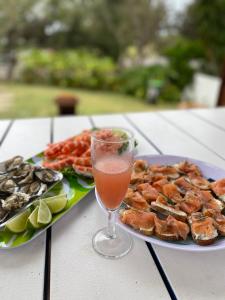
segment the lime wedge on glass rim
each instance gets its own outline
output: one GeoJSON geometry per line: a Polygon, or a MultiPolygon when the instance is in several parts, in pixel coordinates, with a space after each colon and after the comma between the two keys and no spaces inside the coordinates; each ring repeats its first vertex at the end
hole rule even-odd
{"type": "Polygon", "coordinates": [[[30,215],[28,219],[29,225],[30,223],[32,227],[36,229],[38,229],[42,227],[42,225],[38,223],[37,218],[38,218],[38,214],[39,206],[36,206],[32,213],[30,215]]]}
{"type": "Polygon", "coordinates": [[[30,209],[26,210],[11,220],[6,223],[5,227],[9,230],[14,233],[20,233],[26,230],[27,226],[27,221],[30,214],[30,209]]]}
{"type": "Polygon", "coordinates": [[[62,211],[65,207],[67,203],[67,199],[66,194],[61,194],[59,195],[43,199],[48,206],[52,214],[57,213],[58,213],[62,211]]]}
{"type": "Polygon", "coordinates": [[[52,219],[52,215],[50,210],[48,206],[43,199],[41,201],[40,199],[40,204],[38,208],[37,221],[37,223],[41,224],[46,225],[50,223],[52,219]]]}

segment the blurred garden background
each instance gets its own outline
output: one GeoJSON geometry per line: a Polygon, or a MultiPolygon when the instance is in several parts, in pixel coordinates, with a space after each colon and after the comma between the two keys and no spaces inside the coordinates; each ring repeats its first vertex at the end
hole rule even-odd
{"type": "Polygon", "coordinates": [[[55,98],[73,96],[78,100],[77,114],[107,113],[133,111],[139,111],[198,106],[216,106],[221,93],[222,78],[225,67],[225,0],[219,0],[94,0],[0,0],[0,118],[47,116],[53,116],[58,114],[55,98]]]}

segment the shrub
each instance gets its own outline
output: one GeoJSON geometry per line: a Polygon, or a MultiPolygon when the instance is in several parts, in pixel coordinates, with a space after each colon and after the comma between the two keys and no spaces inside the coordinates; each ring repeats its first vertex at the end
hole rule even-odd
{"type": "Polygon", "coordinates": [[[160,100],[162,100],[164,102],[171,102],[169,103],[179,102],[181,96],[181,92],[177,86],[173,84],[168,82],[162,88],[160,94],[160,100]]]}
{"type": "Polygon", "coordinates": [[[176,78],[178,73],[166,67],[158,65],[149,67],[141,66],[124,69],[119,69],[110,57],[101,57],[96,54],[83,49],[77,50],[70,50],[58,51],[38,49],[32,49],[20,53],[19,58],[18,76],[19,80],[24,82],[51,85],[56,85],[64,87],[72,87],[114,91],[134,96],[138,98],[146,99],[149,87],[156,84],[159,85],[163,84],[161,91],[161,98],[165,101],[177,101],[180,95],[179,89],[175,86],[174,82],[180,78],[176,78]]]}
{"type": "Polygon", "coordinates": [[[135,96],[141,98],[146,98],[147,91],[149,86],[149,82],[153,79],[156,80],[160,80],[164,81],[166,77],[167,72],[167,68],[157,65],[150,67],[143,67],[143,66],[132,68],[126,69],[121,71],[117,78],[117,84],[116,89],[120,92],[135,96]]]}
{"type": "Polygon", "coordinates": [[[116,68],[116,67],[111,58],[105,57],[99,57],[95,53],[91,53],[85,50],[72,51],[74,50],[58,51],[33,49],[31,50],[20,54],[20,60],[21,62],[19,79],[22,81],[33,83],[51,84],[56,85],[72,87],[83,87],[93,89],[107,88],[110,83],[111,78],[116,68]]]}
{"type": "Polygon", "coordinates": [[[175,84],[179,89],[183,89],[187,85],[191,83],[194,72],[193,68],[191,66],[190,62],[195,59],[202,59],[204,56],[204,51],[203,47],[199,41],[195,41],[182,38],[178,38],[173,45],[165,50],[165,54],[168,58],[170,62],[170,67],[169,65],[170,71],[169,78],[173,84],[175,84]]]}

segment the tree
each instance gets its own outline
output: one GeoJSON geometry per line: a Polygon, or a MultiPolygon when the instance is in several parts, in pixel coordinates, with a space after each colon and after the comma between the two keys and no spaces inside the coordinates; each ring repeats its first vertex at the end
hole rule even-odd
{"type": "Polygon", "coordinates": [[[58,48],[86,47],[98,50],[117,59],[129,45],[134,45],[138,50],[141,56],[144,46],[150,43],[157,43],[162,25],[166,17],[166,9],[161,1],[145,0],[63,0],[7,0],[7,4],[4,0],[0,0],[0,44],[4,50],[13,49],[22,46],[32,46],[58,48]]]}
{"type": "Polygon", "coordinates": [[[216,74],[220,74],[222,69],[223,62],[225,58],[225,17],[224,19],[225,11],[225,0],[216,0],[212,1],[208,0],[195,0],[187,9],[181,27],[181,33],[187,37],[193,39],[200,40],[204,46],[205,52],[207,59],[207,64],[206,66],[209,73],[216,74]]]}

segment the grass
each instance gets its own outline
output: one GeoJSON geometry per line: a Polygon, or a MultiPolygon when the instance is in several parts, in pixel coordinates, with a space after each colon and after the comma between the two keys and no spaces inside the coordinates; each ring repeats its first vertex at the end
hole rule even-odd
{"type": "Polygon", "coordinates": [[[144,100],[119,94],[108,92],[83,90],[77,89],[67,89],[49,86],[43,86],[9,83],[0,83],[0,118],[13,118],[36,117],[54,116],[57,115],[57,108],[54,102],[55,97],[64,92],[68,92],[77,96],[80,100],[78,108],[78,114],[81,115],[99,114],[108,113],[121,113],[128,112],[149,111],[159,109],[175,108],[175,104],[166,104],[150,105],[144,102],[144,100]],[[3,107],[5,101],[10,101],[3,95],[9,95],[12,103],[3,107]]]}

